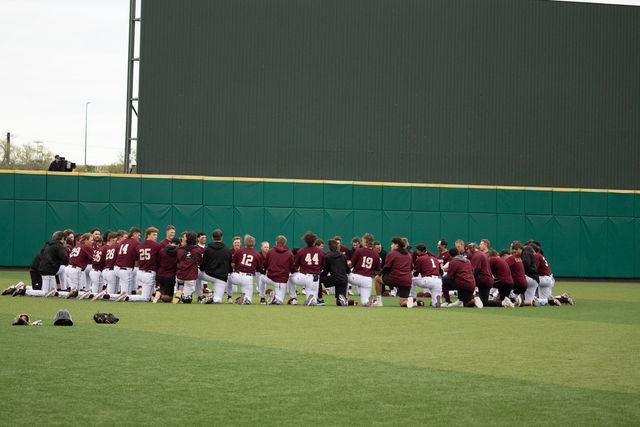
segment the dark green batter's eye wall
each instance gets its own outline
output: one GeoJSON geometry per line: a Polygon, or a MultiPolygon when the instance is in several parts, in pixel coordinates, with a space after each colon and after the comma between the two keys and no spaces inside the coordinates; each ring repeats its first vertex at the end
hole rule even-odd
{"type": "Polygon", "coordinates": [[[184,231],[207,232],[209,242],[214,228],[222,228],[225,243],[230,246],[233,235],[252,234],[258,242],[269,240],[273,246],[276,235],[285,234],[290,248],[303,246],[301,236],[310,229],[326,241],[339,234],[348,247],[352,238],[370,232],[388,249],[392,236],[407,237],[413,246],[422,242],[435,253],[437,241],[444,237],[452,246],[456,239],[479,242],[483,237],[489,239],[496,250],[507,248],[512,240],[527,241],[530,237],[540,241],[551,268],[556,276],[630,278],[640,278],[640,192],[557,189],[483,188],[364,182],[336,182],[130,175],[101,175],[0,171],[0,219],[9,248],[0,252],[0,266],[25,266],[55,231],[70,228],[77,232],[88,232],[93,226],[105,230],[155,227],[160,229],[159,237],[163,239],[165,226],[173,223],[178,233],[184,231]]]}
{"type": "Polygon", "coordinates": [[[640,186],[640,7],[529,0],[142,0],[138,146],[138,171],[145,173],[271,178],[560,187],[637,190],[640,186]]]}

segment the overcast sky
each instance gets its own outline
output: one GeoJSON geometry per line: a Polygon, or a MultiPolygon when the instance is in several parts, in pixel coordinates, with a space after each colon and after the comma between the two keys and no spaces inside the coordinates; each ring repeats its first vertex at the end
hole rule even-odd
{"type": "MultiPolygon", "coordinates": [[[[50,150],[82,165],[84,160],[85,103],[89,100],[88,114],[87,163],[92,164],[114,163],[124,148],[125,130],[129,0],[0,0],[0,135],[3,140],[10,131],[12,143],[20,144],[43,141],[50,150]]],[[[640,5],[640,1],[603,1],[597,3],[640,5]]]]}

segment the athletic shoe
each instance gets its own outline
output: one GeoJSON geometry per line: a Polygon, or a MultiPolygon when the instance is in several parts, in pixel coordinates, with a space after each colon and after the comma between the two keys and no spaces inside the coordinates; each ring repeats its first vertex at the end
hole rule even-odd
{"type": "Polygon", "coordinates": [[[226,304],[233,304],[234,301],[233,300],[232,296],[228,296],[227,301],[226,299],[226,304]]]}
{"type": "Polygon", "coordinates": [[[383,305],[382,298],[380,297],[378,298],[376,298],[375,302],[373,302],[371,306],[374,307],[383,307],[383,305]]]}
{"type": "Polygon", "coordinates": [[[66,297],[68,299],[74,298],[78,296],[78,292],[77,288],[70,291],[66,297]]]}
{"type": "Polygon", "coordinates": [[[534,297],[532,302],[531,304],[536,307],[539,307],[541,305],[538,298],[536,297],[534,297]]]}
{"type": "Polygon", "coordinates": [[[15,285],[13,285],[5,289],[2,293],[2,295],[9,295],[9,294],[13,295],[13,293],[18,289],[20,289],[25,286],[23,282],[19,282],[15,285]]]}
{"type": "Polygon", "coordinates": [[[22,296],[26,294],[26,287],[19,287],[21,288],[16,287],[16,288],[12,295],[13,297],[18,296],[22,296]]]}
{"type": "Polygon", "coordinates": [[[115,300],[115,302],[123,302],[127,300],[128,299],[128,295],[123,293],[124,294],[120,294],[115,300]]]}
{"type": "Polygon", "coordinates": [[[520,307],[522,304],[522,299],[519,293],[518,295],[516,295],[514,304],[516,305],[514,306],[520,307]]]}
{"type": "Polygon", "coordinates": [[[407,308],[412,308],[414,305],[414,301],[413,297],[409,297],[407,300],[406,305],[407,308]]]}
{"type": "Polygon", "coordinates": [[[327,289],[323,289],[322,291],[322,295],[329,295],[329,291],[327,289]]]}
{"type": "Polygon", "coordinates": [[[301,293],[302,294],[306,295],[306,289],[304,288],[302,288],[301,293]]]}
{"type": "Polygon", "coordinates": [[[347,306],[348,304],[348,302],[344,295],[339,295],[337,301],[339,306],[347,306]]]}
{"type": "Polygon", "coordinates": [[[172,304],[176,304],[179,302],[180,302],[182,294],[182,290],[177,290],[174,295],[173,299],[172,300],[172,304]]]}
{"type": "Polygon", "coordinates": [[[502,306],[508,308],[514,308],[515,306],[515,304],[508,298],[504,298],[502,302],[502,306]]]}
{"type": "Polygon", "coordinates": [[[152,300],[152,303],[156,303],[160,300],[161,296],[162,295],[160,291],[156,291],[152,300]]]}
{"type": "Polygon", "coordinates": [[[566,293],[563,293],[561,296],[567,300],[568,304],[573,305],[575,305],[575,301],[570,294],[566,293]]]}
{"type": "Polygon", "coordinates": [[[47,298],[55,296],[57,292],[56,289],[52,289],[43,296],[46,298],[47,298]]]}
{"type": "Polygon", "coordinates": [[[394,287],[389,293],[389,296],[394,297],[398,296],[397,295],[397,288],[394,287]]]}
{"type": "Polygon", "coordinates": [[[316,304],[316,299],[315,295],[309,295],[309,296],[305,301],[303,304],[305,306],[315,306],[316,304]]]}
{"type": "Polygon", "coordinates": [[[93,297],[92,300],[95,301],[102,299],[106,293],[106,290],[104,290],[100,292],[93,297]]]}
{"type": "Polygon", "coordinates": [[[78,299],[82,300],[85,299],[89,299],[91,296],[92,295],[91,292],[87,291],[80,295],[78,299]]]}
{"type": "Polygon", "coordinates": [[[442,306],[441,297],[439,294],[436,299],[436,302],[434,306],[436,308],[440,308],[442,306]]]}
{"type": "Polygon", "coordinates": [[[450,306],[449,305],[452,303],[443,302],[445,303],[441,303],[440,307],[442,308],[446,308],[450,306]]]}
{"type": "Polygon", "coordinates": [[[6,295],[13,294],[13,293],[15,290],[15,286],[9,286],[9,287],[3,290],[2,295],[6,295]]]}
{"type": "Polygon", "coordinates": [[[202,304],[204,299],[207,297],[204,295],[202,295],[197,297],[197,303],[202,304]]]}
{"type": "Polygon", "coordinates": [[[551,297],[550,300],[551,304],[549,305],[555,305],[560,306],[563,304],[557,298],[553,297],[551,297]]]}
{"type": "Polygon", "coordinates": [[[260,304],[262,305],[266,305],[266,298],[262,297],[260,299],[260,304]]]}
{"type": "Polygon", "coordinates": [[[370,296],[366,304],[364,305],[367,307],[372,307],[375,301],[375,298],[372,296],[370,296]]]}
{"type": "Polygon", "coordinates": [[[483,308],[483,304],[482,300],[478,297],[477,296],[473,299],[475,307],[480,308],[480,309],[483,308]]]}
{"type": "Polygon", "coordinates": [[[183,297],[182,302],[184,304],[191,304],[192,300],[192,298],[190,297],[187,298],[183,297]]]}
{"type": "Polygon", "coordinates": [[[316,301],[316,305],[319,306],[324,306],[326,305],[323,299],[319,299],[316,301]]]}
{"type": "Polygon", "coordinates": [[[464,303],[460,300],[458,300],[454,302],[446,305],[446,307],[450,308],[453,307],[464,307],[464,303]]]}
{"type": "Polygon", "coordinates": [[[240,304],[240,305],[244,304],[244,301],[246,297],[244,293],[235,299],[236,304],[240,304]]]}
{"type": "Polygon", "coordinates": [[[288,305],[298,305],[298,303],[297,298],[290,298],[287,302],[288,305]]]}
{"type": "Polygon", "coordinates": [[[350,288],[347,293],[349,296],[353,296],[354,294],[352,290],[351,292],[350,288]]]}
{"type": "Polygon", "coordinates": [[[276,297],[275,292],[273,293],[271,293],[266,301],[266,305],[270,305],[273,304],[276,299],[276,297]]]}

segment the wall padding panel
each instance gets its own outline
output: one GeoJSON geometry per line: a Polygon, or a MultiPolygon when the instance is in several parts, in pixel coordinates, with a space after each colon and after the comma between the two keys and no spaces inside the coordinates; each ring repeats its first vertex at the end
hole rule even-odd
{"type": "Polygon", "coordinates": [[[487,237],[496,251],[507,247],[511,241],[533,238],[541,242],[546,257],[556,276],[640,278],[640,194],[620,191],[482,188],[440,186],[364,184],[286,181],[139,176],[8,172],[0,172],[0,219],[8,231],[13,250],[0,255],[0,266],[26,266],[54,231],[72,227],[78,234],[96,227],[105,230],[157,227],[163,236],[166,225],[173,224],[179,233],[183,231],[205,232],[210,242],[212,229],[221,228],[227,246],[234,235],[252,234],[257,241],[268,240],[273,247],[276,235],[285,234],[291,247],[302,247],[301,236],[310,229],[325,241],[339,234],[349,247],[351,238],[369,232],[388,249],[392,236],[407,237],[412,246],[422,242],[433,252],[438,239],[445,238],[452,245],[458,239],[477,242],[487,237]],[[619,255],[621,248],[628,254],[621,263],[619,255]],[[15,239],[16,230],[20,230],[21,238],[15,239]]]}

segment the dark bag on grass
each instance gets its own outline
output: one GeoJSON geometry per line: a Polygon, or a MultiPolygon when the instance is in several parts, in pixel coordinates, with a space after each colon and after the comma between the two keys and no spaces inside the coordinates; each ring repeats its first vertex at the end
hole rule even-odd
{"type": "Polygon", "coordinates": [[[95,314],[94,315],[94,321],[97,323],[101,323],[112,324],[116,323],[120,320],[111,313],[104,313],[100,312],[95,314]]]}
{"type": "Polygon", "coordinates": [[[72,326],[73,324],[72,318],[70,314],[67,310],[59,310],[55,316],[54,321],[54,325],[57,326],[72,326]]]}

